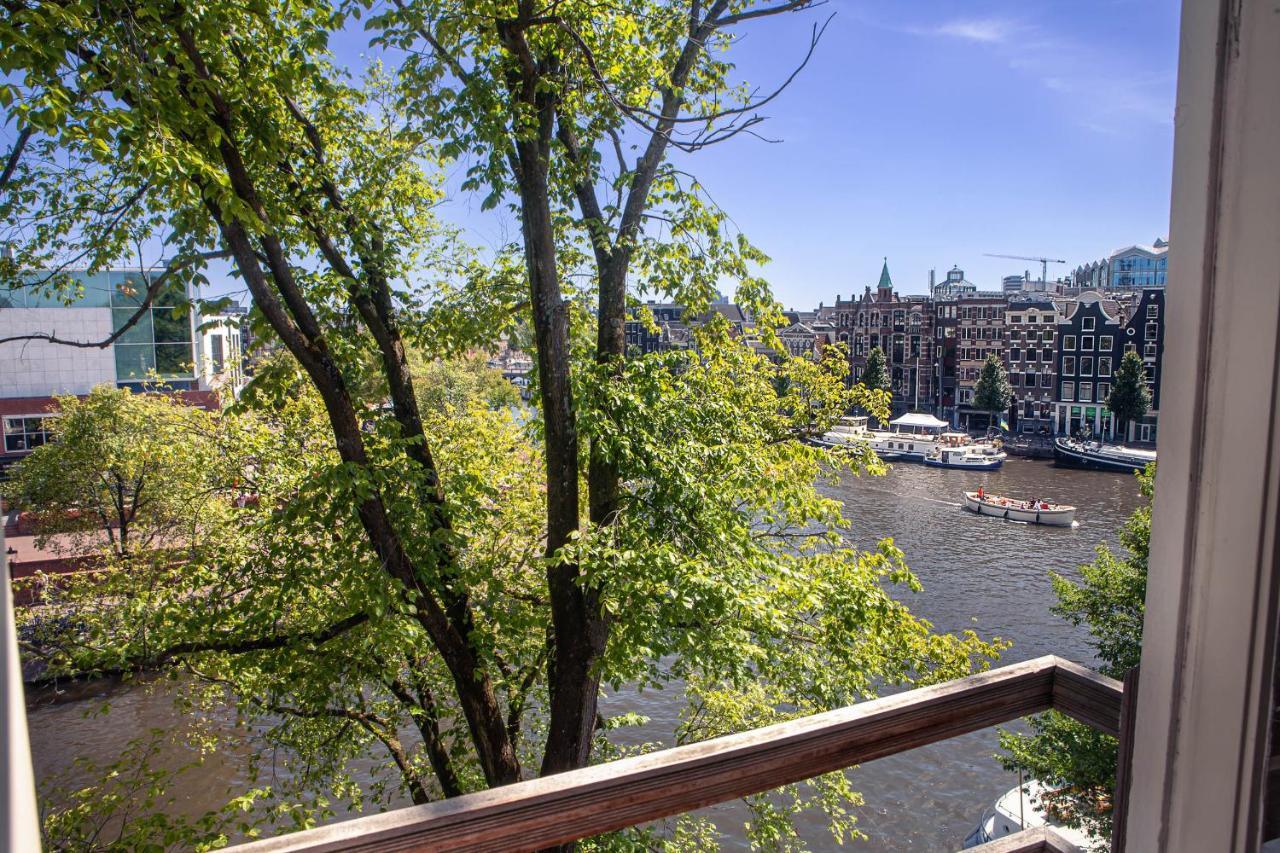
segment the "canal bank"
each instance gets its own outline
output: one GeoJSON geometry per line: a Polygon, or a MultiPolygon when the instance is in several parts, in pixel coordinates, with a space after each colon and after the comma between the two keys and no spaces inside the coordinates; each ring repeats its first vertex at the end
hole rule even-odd
{"type": "MultiPolygon", "coordinates": [[[[1014,641],[1002,664],[1052,653],[1086,662],[1092,658],[1085,633],[1053,615],[1049,571],[1074,575],[1076,566],[1090,559],[1097,541],[1114,541],[1114,530],[1140,501],[1133,476],[1053,468],[1044,462],[1011,458],[999,471],[976,473],[901,464],[884,478],[850,477],[825,491],[843,501],[853,525],[850,536],[860,547],[872,547],[883,535],[893,538],[924,585],[924,592],[904,598],[913,611],[931,620],[942,632],[972,628],[987,637],[998,636],[1014,641]],[[1058,530],[975,516],[960,509],[962,491],[982,485],[992,493],[1049,499],[1078,506],[1079,528],[1058,530]]],[[[865,850],[953,850],[986,806],[1015,782],[990,758],[997,745],[994,731],[985,731],[867,764],[854,772],[855,788],[862,792],[867,804],[857,810],[861,828],[870,838],[853,846],[865,850]]],[[[86,715],[100,700],[36,709],[31,714],[31,733],[37,772],[43,779],[64,771],[81,755],[102,763],[116,759],[125,740],[151,728],[172,728],[181,721],[164,694],[137,688],[116,690],[102,700],[112,704],[109,715],[86,715]]],[[[677,689],[606,697],[605,714],[633,711],[651,718],[648,726],[619,733],[626,743],[670,743],[682,705],[677,689]]],[[[226,801],[226,790],[246,783],[234,755],[214,757],[204,769],[183,778],[175,790],[177,808],[194,815],[226,801]]],[[[834,847],[818,815],[802,818],[802,834],[816,850],[834,847]]],[[[734,834],[743,811],[729,804],[707,812],[726,819],[722,828],[734,834]]],[[[725,837],[725,847],[745,847],[739,835],[725,837]]],[[[232,725],[230,713],[215,724],[232,725]]],[[[367,781],[371,767],[357,768],[367,781]]]]}

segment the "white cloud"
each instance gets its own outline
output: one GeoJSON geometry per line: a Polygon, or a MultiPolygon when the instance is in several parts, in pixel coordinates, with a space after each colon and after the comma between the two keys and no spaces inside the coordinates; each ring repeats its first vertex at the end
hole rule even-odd
{"type": "Polygon", "coordinates": [[[942,24],[933,30],[933,34],[988,44],[998,44],[1006,42],[1017,29],[1016,25],[1007,20],[994,18],[987,19],[959,19],[942,24]]]}
{"type": "Polygon", "coordinates": [[[1035,23],[1003,17],[956,18],[942,23],[890,28],[921,37],[960,40],[975,44],[1006,61],[1011,69],[1034,78],[1059,101],[1061,108],[1070,112],[1080,126],[1096,133],[1123,135],[1133,132],[1136,124],[1154,123],[1163,124],[1172,122],[1173,81],[1170,74],[1154,74],[1132,66],[1124,55],[1112,55],[1094,45],[1048,33],[1035,23]]]}

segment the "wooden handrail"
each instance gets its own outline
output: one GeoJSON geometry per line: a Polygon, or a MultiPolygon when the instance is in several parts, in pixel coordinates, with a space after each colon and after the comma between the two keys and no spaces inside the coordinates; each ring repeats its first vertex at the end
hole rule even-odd
{"type": "Polygon", "coordinates": [[[509,851],[536,850],[746,796],[1054,708],[1110,735],[1119,732],[1122,684],[1055,656],[1046,656],[966,677],[758,729],[431,803],[363,817],[235,847],[238,853],[351,850],[376,851],[425,850],[509,851]]]}

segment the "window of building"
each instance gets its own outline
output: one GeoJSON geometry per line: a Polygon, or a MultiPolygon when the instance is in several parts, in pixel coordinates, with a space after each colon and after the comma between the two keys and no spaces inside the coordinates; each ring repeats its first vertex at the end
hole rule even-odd
{"type": "Polygon", "coordinates": [[[1076,358],[1073,356],[1064,356],[1062,362],[1061,373],[1064,375],[1074,375],[1076,372],[1076,358]]]}
{"type": "Polygon", "coordinates": [[[1022,374],[1015,372],[1008,375],[1012,386],[1018,387],[1022,385],[1022,374]]]}
{"type": "Polygon", "coordinates": [[[1079,385],[1079,393],[1078,402],[1092,402],[1093,400],[1092,394],[1093,390],[1093,384],[1090,382],[1081,382],[1079,385]]]}
{"type": "Polygon", "coordinates": [[[1065,381],[1061,383],[1061,400],[1068,402],[1075,400],[1075,387],[1074,382],[1065,381]]]}
{"type": "Polygon", "coordinates": [[[1033,362],[1037,360],[1038,351],[1034,349],[1028,349],[1026,353],[1026,359],[1033,362]]]}
{"type": "Polygon", "coordinates": [[[1079,364],[1079,375],[1084,376],[1089,375],[1093,375],[1094,361],[1093,357],[1089,356],[1080,357],[1079,364]]]}
{"type": "Polygon", "coordinates": [[[1068,351],[1076,349],[1076,336],[1072,335],[1063,335],[1062,348],[1068,351]]]}
{"type": "Polygon", "coordinates": [[[1153,318],[1157,318],[1159,314],[1159,306],[1155,304],[1148,304],[1146,311],[1146,317],[1150,319],[1153,318]]]}
{"type": "Polygon", "coordinates": [[[1110,393],[1110,383],[1098,383],[1098,402],[1106,403],[1110,393]]]}
{"type": "Polygon", "coordinates": [[[219,334],[210,335],[210,349],[213,374],[220,374],[224,372],[225,368],[225,360],[223,335],[219,334]]]}
{"type": "Polygon", "coordinates": [[[1158,336],[1159,323],[1155,322],[1148,322],[1145,327],[1145,340],[1155,340],[1158,336]]]}
{"type": "Polygon", "coordinates": [[[1107,336],[1100,336],[1099,341],[1099,350],[1104,352],[1113,350],[1114,346],[1114,337],[1109,335],[1107,336]]]}
{"type": "Polygon", "coordinates": [[[1096,318],[1088,317],[1082,319],[1082,331],[1093,331],[1095,328],[1096,318]]]}
{"type": "Polygon", "coordinates": [[[1149,358],[1156,358],[1156,343],[1147,343],[1144,347],[1144,357],[1149,358]]]}
{"type": "Polygon", "coordinates": [[[1009,359],[1012,361],[1016,361],[1021,360],[1021,350],[1016,348],[1009,350],[1009,359]]]}
{"type": "Polygon", "coordinates": [[[1100,356],[1098,359],[1098,365],[1097,376],[1108,377],[1112,375],[1112,357],[1108,356],[1100,356]]]}
{"type": "Polygon", "coordinates": [[[4,417],[5,451],[10,453],[31,451],[47,442],[48,438],[48,421],[51,416],[36,415],[4,417]]]}
{"type": "Polygon", "coordinates": [[[1052,388],[1052,375],[1049,373],[1041,374],[1041,388],[1052,388]]]}
{"type": "Polygon", "coordinates": [[[1094,348],[1094,336],[1082,336],[1080,342],[1080,349],[1086,351],[1092,351],[1094,348]]]}
{"type": "Polygon", "coordinates": [[[1013,324],[1019,324],[1023,321],[1021,315],[1014,314],[1009,316],[1009,322],[1013,324]]]}

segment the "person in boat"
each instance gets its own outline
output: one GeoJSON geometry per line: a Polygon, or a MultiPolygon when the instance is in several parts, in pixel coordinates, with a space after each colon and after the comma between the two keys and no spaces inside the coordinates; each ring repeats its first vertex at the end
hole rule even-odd
{"type": "Polygon", "coordinates": [[[979,500],[983,500],[985,497],[984,488],[980,485],[977,491],[977,496],[979,500]]]}

